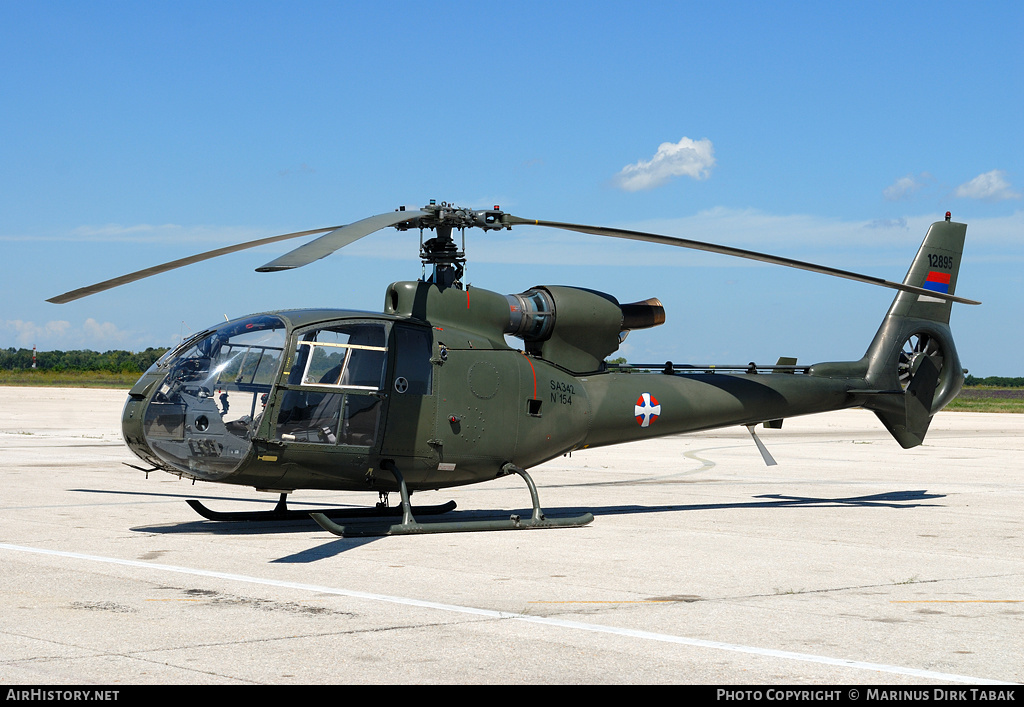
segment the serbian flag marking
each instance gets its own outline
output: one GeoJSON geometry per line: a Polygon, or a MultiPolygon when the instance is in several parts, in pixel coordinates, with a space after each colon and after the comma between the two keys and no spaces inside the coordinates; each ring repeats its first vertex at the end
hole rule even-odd
{"type": "Polygon", "coordinates": [[[637,423],[642,427],[647,427],[656,420],[661,413],[661,406],[655,398],[649,393],[644,392],[640,396],[636,401],[634,413],[637,423]]]}
{"type": "Polygon", "coordinates": [[[923,286],[925,289],[942,293],[949,294],[949,286],[951,277],[949,273],[944,273],[936,271],[930,271],[923,286]]]}

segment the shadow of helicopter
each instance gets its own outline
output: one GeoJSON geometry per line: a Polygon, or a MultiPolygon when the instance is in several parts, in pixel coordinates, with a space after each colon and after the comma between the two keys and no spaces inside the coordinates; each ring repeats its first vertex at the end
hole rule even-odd
{"type": "Polygon", "coordinates": [[[803,507],[848,507],[852,506],[869,507],[900,508],[904,509],[940,505],[922,502],[945,497],[945,494],[931,494],[924,490],[913,491],[900,491],[853,497],[837,498],[821,498],[767,494],[753,497],[773,500],[728,503],[682,504],[655,506],[614,506],[591,508],[595,516],[640,513],[736,509],[803,507]]]}
{"type": "MultiPolygon", "coordinates": [[[[277,500],[261,499],[241,499],[236,496],[225,496],[201,495],[194,492],[188,493],[163,493],[132,491],[121,491],[101,489],[90,489],[79,488],[67,490],[71,492],[110,495],[114,495],[176,499],[201,499],[207,501],[221,501],[250,503],[258,505],[276,504],[277,500]]],[[[357,509],[365,507],[349,504],[326,504],[318,502],[290,502],[295,506],[308,506],[314,508],[335,508],[339,510],[357,509]]]]}
{"type": "MultiPolygon", "coordinates": [[[[720,503],[647,505],[616,505],[584,508],[567,506],[545,510],[545,514],[554,518],[575,515],[589,509],[596,517],[607,516],[690,511],[800,508],[840,508],[847,507],[908,509],[941,505],[928,501],[944,498],[944,494],[930,493],[926,490],[909,490],[848,497],[817,497],[770,494],[755,496],[753,501],[720,503]]],[[[255,521],[231,523],[219,523],[201,520],[165,525],[132,527],[131,531],[158,534],[250,535],[290,533],[306,533],[320,528],[311,520],[255,521]]],[[[307,563],[335,556],[352,549],[380,540],[384,536],[370,537],[340,538],[295,554],[271,560],[272,563],[307,563]]],[[[452,511],[444,515],[447,522],[459,522],[493,520],[505,518],[511,513],[529,515],[529,509],[482,511],[478,510],[452,511]]],[[[180,497],[180,494],[148,494],[133,492],[115,492],[122,494],[180,497]]],[[[359,527],[372,527],[385,521],[377,520],[362,520],[359,527]]],[[[239,500],[220,497],[220,500],[239,500]]]]}
{"type": "MultiPolygon", "coordinates": [[[[257,521],[226,523],[220,523],[199,519],[182,523],[131,527],[132,531],[159,534],[179,534],[200,533],[210,535],[231,535],[304,532],[320,527],[309,517],[291,520],[257,521]]],[[[154,499],[168,499],[179,500],[200,499],[207,501],[243,502],[263,506],[271,505],[277,502],[260,499],[241,499],[231,496],[200,495],[193,493],[163,493],[77,488],[68,491],[80,493],[137,497],[154,499]]],[[[311,510],[336,509],[340,511],[366,508],[347,504],[326,504],[315,502],[292,502],[292,506],[308,506],[311,510]]]]}
{"type": "MultiPolygon", "coordinates": [[[[759,495],[753,498],[769,500],[731,503],[648,506],[562,507],[555,509],[547,509],[545,513],[554,517],[577,515],[586,511],[592,512],[596,517],[648,513],[734,509],[806,507],[857,507],[906,509],[941,505],[926,502],[935,499],[944,498],[945,494],[933,494],[923,490],[889,492],[863,496],[836,498],[822,498],[791,496],[776,494],[759,495]]],[[[328,558],[380,538],[365,538],[339,539],[271,562],[277,563],[306,563],[328,558]]],[[[493,520],[511,511],[463,511],[446,514],[446,518],[456,516],[465,520],[493,520]]],[[[528,513],[527,509],[514,512],[528,513]]]]}

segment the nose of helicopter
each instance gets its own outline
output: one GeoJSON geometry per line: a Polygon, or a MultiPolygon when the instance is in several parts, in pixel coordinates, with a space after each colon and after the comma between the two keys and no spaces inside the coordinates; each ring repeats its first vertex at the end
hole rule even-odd
{"type": "Polygon", "coordinates": [[[280,365],[286,338],[286,327],[282,319],[269,315],[261,315],[223,324],[199,335],[171,352],[155,364],[131,391],[122,416],[122,426],[126,441],[140,458],[191,477],[212,481],[221,480],[235,471],[248,455],[252,445],[251,438],[259,424],[266,398],[280,365]]]}

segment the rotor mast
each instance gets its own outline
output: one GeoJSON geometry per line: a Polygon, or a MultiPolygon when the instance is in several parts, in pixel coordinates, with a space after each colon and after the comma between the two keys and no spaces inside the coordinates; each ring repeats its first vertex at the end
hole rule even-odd
{"type": "MultiPolygon", "coordinates": [[[[395,228],[402,231],[417,226],[420,230],[420,255],[424,272],[424,281],[436,284],[441,290],[453,287],[462,290],[466,262],[465,249],[465,228],[478,227],[488,231],[509,227],[501,221],[502,213],[497,206],[491,211],[479,211],[458,207],[447,202],[438,203],[432,198],[429,204],[421,209],[426,214],[406,223],[395,224],[395,228]],[[453,230],[458,229],[462,237],[461,247],[454,241],[453,230]],[[424,229],[433,230],[436,235],[426,240],[422,239],[424,229]],[[430,277],[425,276],[428,264],[432,269],[430,277]]],[[[400,207],[399,211],[404,211],[405,207],[400,207]]]]}
{"type": "Polygon", "coordinates": [[[463,243],[461,250],[456,244],[452,236],[453,227],[449,225],[437,225],[435,229],[437,236],[424,241],[421,227],[420,257],[423,264],[424,272],[428,264],[433,267],[432,275],[425,281],[437,284],[442,290],[452,287],[463,289],[462,277],[464,273],[466,260],[464,248],[464,229],[460,228],[463,243]]]}

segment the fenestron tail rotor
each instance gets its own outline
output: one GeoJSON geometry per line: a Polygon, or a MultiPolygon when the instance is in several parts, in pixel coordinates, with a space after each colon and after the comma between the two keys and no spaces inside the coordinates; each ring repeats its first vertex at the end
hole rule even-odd
{"type": "Polygon", "coordinates": [[[918,332],[911,335],[906,339],[898,357],[897,370],[900,384],[903,390],[908,388],[925,358],[929,359],[937,371],[941,373],[944,357],[941,342],[935,337],[927,333],[918,332]]]}

